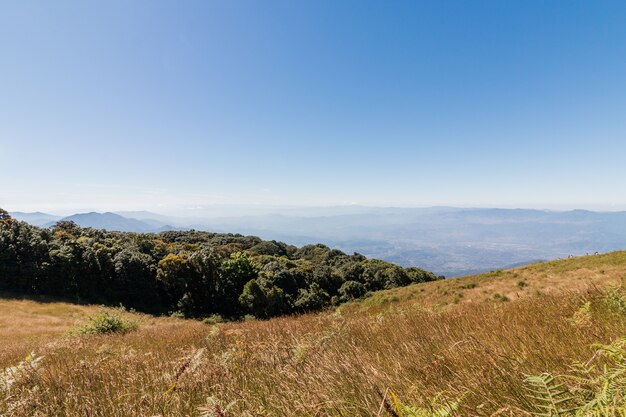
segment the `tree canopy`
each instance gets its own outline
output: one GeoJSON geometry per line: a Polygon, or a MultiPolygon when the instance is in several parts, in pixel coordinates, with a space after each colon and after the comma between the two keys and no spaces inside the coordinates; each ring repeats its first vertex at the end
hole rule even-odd
{"type": "Polygon", "coordinates": [[[50,228],[40,228],[12,219],[6,211],[0,209],[0,289],[27,294],[43,294],[99,303],[120,305],[155,314],[178,313],[190,317],[202,317],[217,314],[232,318],[249,314],[263,318],[285,314],[312,311],[364,296],[367,292],[438,279],[434,274],[418,268],[404,268],[381,260],[369,259],[357,253],[349,255],[321,244],[298,247],[275,241],[265,241],[257,237],[196,231],[171,231],[154,234],[115,232],[80,227],[71,222],[60,222],[50,228]]]}

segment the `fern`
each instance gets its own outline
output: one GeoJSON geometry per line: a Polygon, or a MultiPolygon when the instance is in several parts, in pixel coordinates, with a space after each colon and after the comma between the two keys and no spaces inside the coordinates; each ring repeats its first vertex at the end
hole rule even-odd
{"type": "Polygon", "coordinates": [[[389,410],[390,414],[400,417],[451,417],[455,415],[459,407],[460,399],[453,401],[442,400],[442,396],[441,394],[430,400],[427,407],[419,407],[402,403],[390,388],[388,391],[393,401],[393,408],[389,410]]]}
{"type": "Polygon", "coordinates": [[[624,292],[624,288],[621,286],[614,286],[609,289],[606,294],[604,298],[605,304],[613,311],[618,314],[626,315],[626,298],[624,292]]]}
{"type": "Polygon", "coordinates": [[[200,417],[228,417],[229,413],[236,403],[236,401],[234,401],[225,406],[224,407],[217,398],[213,397],[207,397],[207,405],[203,407],[199,407],[198,410],[200,413],[200,417]]]}
{"type": "Polygon", "coordinates": [[[579,376],[569,376],[578,385],[572,390],[584,399],[584,404],[578,408],[576,416],[602,416],[609,409],[614,410],[613,414],[618,415],[619,409],[621,409],[622,416],[626,411],[626,338],[622,338],[610,345],[598,347],[595,357],[604,357],[607,361],[600,370],[593,366],[578,365],[574,368],[579,376]]]}
{"type": "Polygon", "coordinates": [[[528,376],[524,381],[529,394],[527,396],[539,411],[532,414],[539,417],[563,417],[568,415],[573,409],[562,408],[569,403],[575,401],[575,397],[573,397],[565,387],[565,384],[557,384],[555,376],[546,373],[536,376],[528,376]]]}
{"type": "Polygon", "coordinates": [[[528,376],[525,381],[529,392],[528,397],[537,411],[532,414],[538,417],[626,417],[626,338],[621,338],[612,344],[604,346],[600,345],[591,360],[584,364],[576,363],[571,367],[572,374],[562,377],[569,382],[570,387],[566,389],[564,384],[557,384],[555,377],[547,373],[537,376],[528,376]],[[567,410],[566,405],[572,407],[567,410]]]}

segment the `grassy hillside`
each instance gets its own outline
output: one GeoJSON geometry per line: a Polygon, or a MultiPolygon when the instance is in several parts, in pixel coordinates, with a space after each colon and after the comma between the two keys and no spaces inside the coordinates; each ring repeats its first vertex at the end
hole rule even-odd
{"type": "Polygon", "coordinates": [[[487,273],[414,285],[385,291],[380,291],[362,302],[345,305],[344,309],[361,311],[387,309],[389,304],[400,306],[407,306],[417,304],[430,307],[490,301],[516,300],[522,298],[567,292],[579,292],[597,287],[602,288],[608,285],[619,285],[626,276],[626,251],[619,251],[606,254],[571,258],[533,264],[507,270],[498,270],[487,273]]]}
{"type": "MultiPolygon", "coordinates": [[[[597,354],[596,343],[610,344],[626,334],[626,300],[619,291],[605,289],[607,285],[618,283],[626,273],[626,252],[558,261],[441,282],[417,284],[406,288],[376,293],[364,301],[347,305],[335,311],[261,321],[214,324],[106,310],[139,324],[138,330],[123,334],[67,336],[66,332],[101,311],[99,307],[7,299],[0,303],[0,369],[16,365],[32,351],[35,355],[23,364],[10,387],[0,388],[0,416],[54,416],[77,415],[106,416],[235,416],[314,415],[372,416],[376,415],[435,416],[435,410],[445,404],[459,408],[452,415],[472,416],[529,415],[531,410],[540,411],[523,381],[527,375],[573,373],[569,366],[576,361],[586,361],[588,366],[611,364],[607,355],[597,354]]],[[[605,416],[618,414],[610,409],[605,416]]]]}

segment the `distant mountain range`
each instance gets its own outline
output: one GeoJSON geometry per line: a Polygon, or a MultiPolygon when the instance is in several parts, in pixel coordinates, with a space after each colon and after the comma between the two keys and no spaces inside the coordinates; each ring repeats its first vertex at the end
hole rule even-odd
{"type": "Polygon", "coordinates": [[[164,222],[152,219],[147,217],[143,220],[127,217],[111,212],[99,213],[95,212],[83,213],[79,213],[69,216],[64,217],[56,216],[44,213],[32,213],[14,212],[10,214],[16,219],[24,221],[37,226],[47,227],[51,227],[59,221],[72,221],[82,227],[87,227],[110,230],[111,231],[122,231],[142,233],[146,233],[159,232],[169,230],[182,230],[183,228],[174,227],[164,222]]]}
{"type": "Polygon", "coordinates": [[[14,218],[47,228],[59,220],[72,220],[81,226],[133,232],[158,232],[166,230],[191,229],[256,235],[264,239],[275,239],[298,245],[320,242],[347,252],[355,252],[408,266],[417,266],[448,276],[454,276],[519,265],[531,262],[626,248],[626,212],[597,212],[577,210],[563,212],[542,210],[434,207],[430,208],[388,208],[355,206],[315,208],[260,208],[259,213],[242,215],[243,209],[234,208],[197,211],[194,218],[170,216],[144,211],[108,213],[80,213],[65,217],[42,213],[11,213],[14,218]],[[236,213],[231,216],[223,216],[227,212],[236,213]]]}
{"type": "Polygon", "coordinates": [[[40,212],[34,212],[30,213],[24,212],[11,212],[10,215],[17,220],[24,221],[30,224],[37,226],[43,226],[52,223],[61,219],[63,217],[40,212]]]}

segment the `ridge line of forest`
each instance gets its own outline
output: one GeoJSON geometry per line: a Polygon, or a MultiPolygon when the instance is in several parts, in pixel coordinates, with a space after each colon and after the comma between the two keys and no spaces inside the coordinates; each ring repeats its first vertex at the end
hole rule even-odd
{"type": "Polygon", "coordinates": [[[261,318],[318,310],[362,297],[371,291],[386,289],[444,278],[418,268],[405,268],[377,259],[369,259],[357,253],[349,255],[321,244],[298,247],[275,241],[268,241],[252,236],[194,231],[172,231],[157,233],[112,232],[93,228],[81,228],[72,222],[60,221],[50,228],[42,228],[12,219],[6,210],[0,209],[0,289],[26,294],[39,294],[64,297],[102,304],[119,305],[154,314],[178,314],[187,317],[206,317],[214,314],[234,319],[249,314],[261,318]]]}

